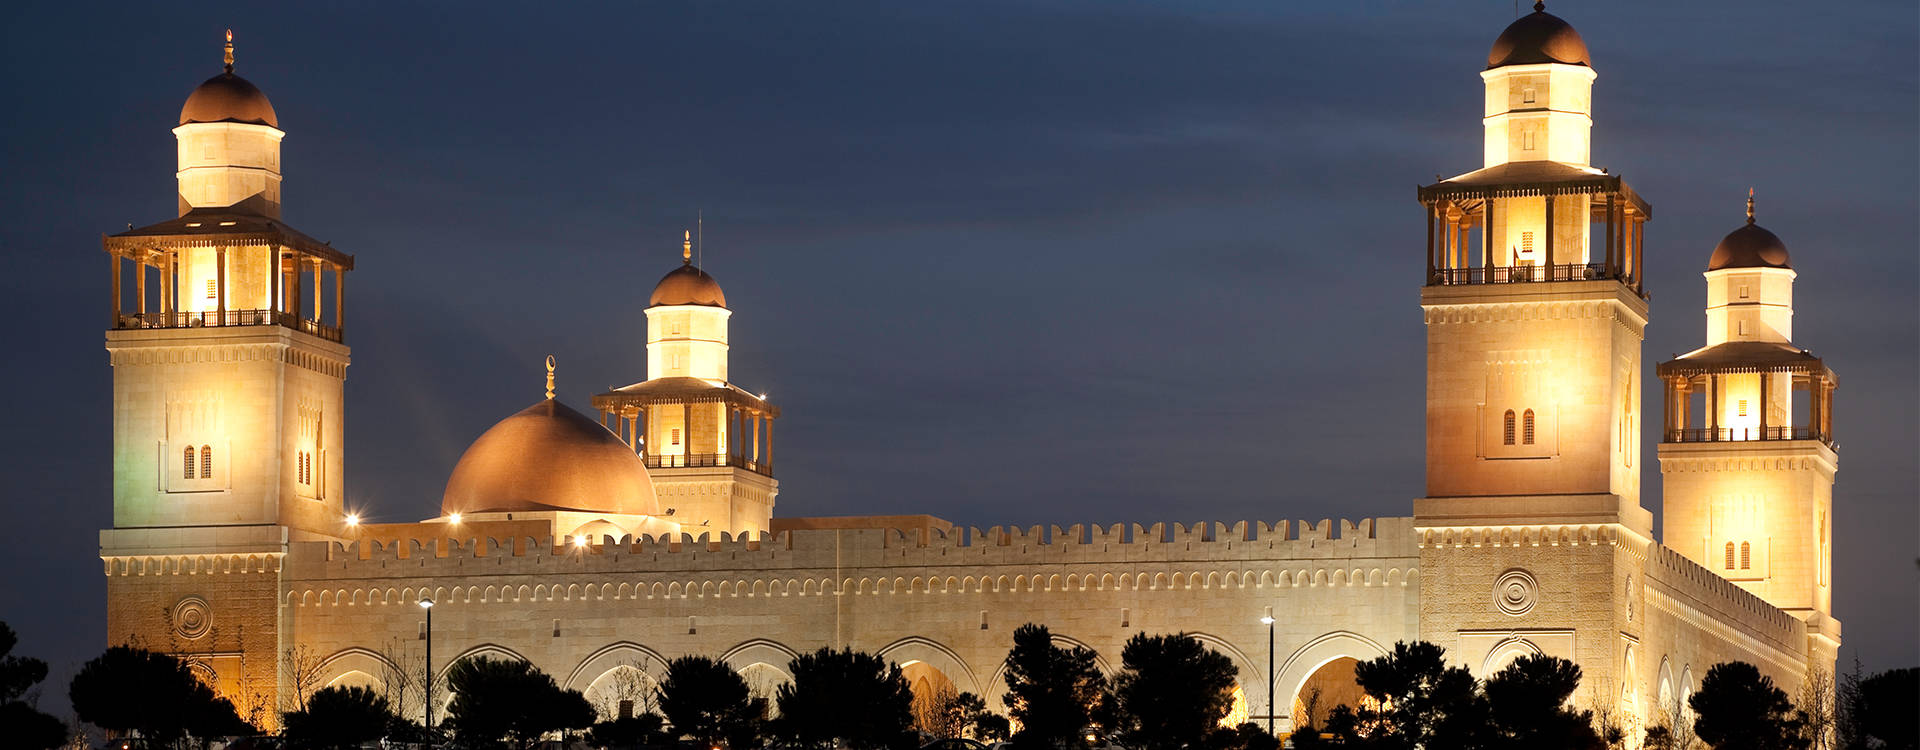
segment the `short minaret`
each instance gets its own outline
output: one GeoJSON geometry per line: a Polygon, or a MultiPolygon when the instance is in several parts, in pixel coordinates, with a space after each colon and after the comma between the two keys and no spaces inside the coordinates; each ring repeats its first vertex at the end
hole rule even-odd
{"type": "Polygon", "coordinates": [[[694,262],[691,233],[683,236],[682,265],[666,275],[653,289],[647,309],[647,380],[594,397],[603,422],[644,457],[661,505],[686,533],[727,532],[738,535],[767,531],[779,485],[773,478],[772,426],[780,411],[766,400],[730,382],[728,330],[731,311],[717,282],[694,262]]]}
{"type": "Polygon", "coordinates": [[[1535,2],[1533,15],[1524,17],[1498,39],[1490,52],[1488,68],[1480,74],[1485,84],[1484,168],[1513,162],[1552,161],[1586,167],[1590,159],[1591,127],[1591,87],[1596,77],[1583,41],[1567,22],[1545,12],[1544,2],[1535,2]]]}
{"type": "Polygon", "coordinates": [[[1792,287],[1795,277],[1785,245],[1777,236],[1755,223],[1753,197],[1749,193],[1746,223],[1727,235],[1714,249],[1707,268],[1706,346],[1659,365],[1658,373],[1665,386],[1665,427],[1658,451],[1662,471],[1664,543],[1785,611],[1808,620],[1811,636],[1831,655],[1839,644],[1839,628],[1831,616],[1832,489],[1837,467],[1831,417],[1836,375],[1822,360],[1792,342],[1792,287]]]}

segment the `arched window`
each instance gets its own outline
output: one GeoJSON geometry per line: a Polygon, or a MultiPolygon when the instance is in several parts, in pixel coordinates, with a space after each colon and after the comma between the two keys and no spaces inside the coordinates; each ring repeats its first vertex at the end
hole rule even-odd
{"type": "Polygon", "coordinates": [[[1733,542],[1727,542],[1725,546],[1725,568],[1732,571],[1735,567],[1735,546],[1733,542]]]}
{"type": "Polygon", "coordinates": [[[1514,410],[1507,410],[1504,415],[1504,423],[1503,444],[1511,446],[1515,444],[1516,423],[1516,416],[1514,410]]]}
{"type": "Polygon", "coordinates": [[[189,446],[184,449],[183,456],[183,479],[194,479],[196,475],[195,468],[195,450],[193,446],[189,446]]]}
{"type": "Polygon", "coordinates": [[[202,478],[211,478],[212,472],[213,453],[210,446],[202,446],[200,450],[201,465],[200,472],[202,478]]]}
{"type": "Polygon", "coordinates": [[[1523,443],[1527,445],[1531,445],[1535,443],[1535,415],[1533,410],[1527,409],[1523,415],[1523,443]]]}
{"type": "Polygon", "coordinates": [[[1750,545],[1747,541],[1740,544],[1740,569],[1745,570],[1750,569],[1750,545]]]}
{"type": "Polygon", "coordinates": [[[310,469],[309,456],[306,452],[302,451],[296,454],[296,473],[297,483],[303,485],[307,485],[311,484],[310,477],[310,469]]]}

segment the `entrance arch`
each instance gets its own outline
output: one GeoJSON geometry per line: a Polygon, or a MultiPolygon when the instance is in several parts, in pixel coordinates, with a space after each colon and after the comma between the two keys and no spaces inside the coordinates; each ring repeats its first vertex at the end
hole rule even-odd
{"type": "MultiPolygon", "coordinates": [[[[1276,696],[1283,696],[1286,700],[1277,704],[1275,709],[1284,708],[1290,713],[1278,718],[1278,724],[1287,732],[1295,725],[1291,706],[1302,696],[1302,689],[1322,668],[1337,660],[1349,659],[1355,662],[1369,660],[1388,654],[1387,649],[1374,640],[1350,631],[1334,631],[1315,638],[1287,657],[1283,666],[1276,671],[1275,686],[1276,696]]],[[[1321,703],[1325,703],[1327,691],[1323,686],[1321,703]]],[[[1351,680],[1351,667],[1347,667],[1347,679],[1351,680]]],[[[1329,673],[1328,679],[1338,673],[1329,673]]]]}

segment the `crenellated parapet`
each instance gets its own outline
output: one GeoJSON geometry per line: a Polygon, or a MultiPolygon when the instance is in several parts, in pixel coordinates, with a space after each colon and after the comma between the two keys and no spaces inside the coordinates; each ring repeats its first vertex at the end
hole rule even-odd
{"type": "Polygon", "coordinates": [[[1803,621],[1665,545],[1651,545],[1646,566],[1649,593],[1660,594],[1652,598],[1653,606],[1664,608],[1702,628],[1724,631],[1723,636],[1752,638],[1778,652],[1781,659],[1804,650],[1805,626],[1803,621]]]}
{"type": "Polygon", "coordinates": [[[602,536],[599,540],[545,537],[295,543],[288,558],[288,605],[410,602],[428,595],[448,602],[944,593],[1002,593],[1071,590],[1155,590],[1270,587],[1411,587],[1419,581],[1412,518],[1382,519],[1178,524],[975,528],[927,534],[890,529],[789,530],[773,535],[602,536]],[[526,583],[492,583],[502,576],[528,576],[526,583]]]}

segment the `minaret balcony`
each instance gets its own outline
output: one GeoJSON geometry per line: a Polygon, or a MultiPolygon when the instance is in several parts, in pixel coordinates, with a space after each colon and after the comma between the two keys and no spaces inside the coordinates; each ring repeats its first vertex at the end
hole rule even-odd
{"type": "Polygon", "coordinates": [[[344,343],[344,331],[343,327],[324,324],[298,314],[271,310],[227,310],[219,311],[122,313],[113,328],[117,330],[211,328],[277,325],[306,333],[336,343],[344,343]]]}
{"type": "Polygon", "coordinates": [[[1663,442],[1672,443],[1714,443],[1721,442],[1817,440],[1831,447],[1833,443],[1832,436],[1813,426],[1769,426],[1761,427],[1684,428],[1666,430],[1663,442]]]}
{"type": "Polygon", "coordinates": [[[1428,282],[1428,286],[1544,282],[1587,281],[1611,279],[1629,281],[1626,275],[1604,263],[1583,263],[1579,264],[1558,264],[1550,266],[1530,264],[1510,266],[1456,268],[1435,268],[1428,282]]]}
{"type": "Polygon", "coordinates": [[[659,455],[643,454],[642,458],[648,469],[679,468],[709,468],[732,467],[767,476],[772,476],[770,464],[747,457],[724,454],[679,454],[659,455]]]}

